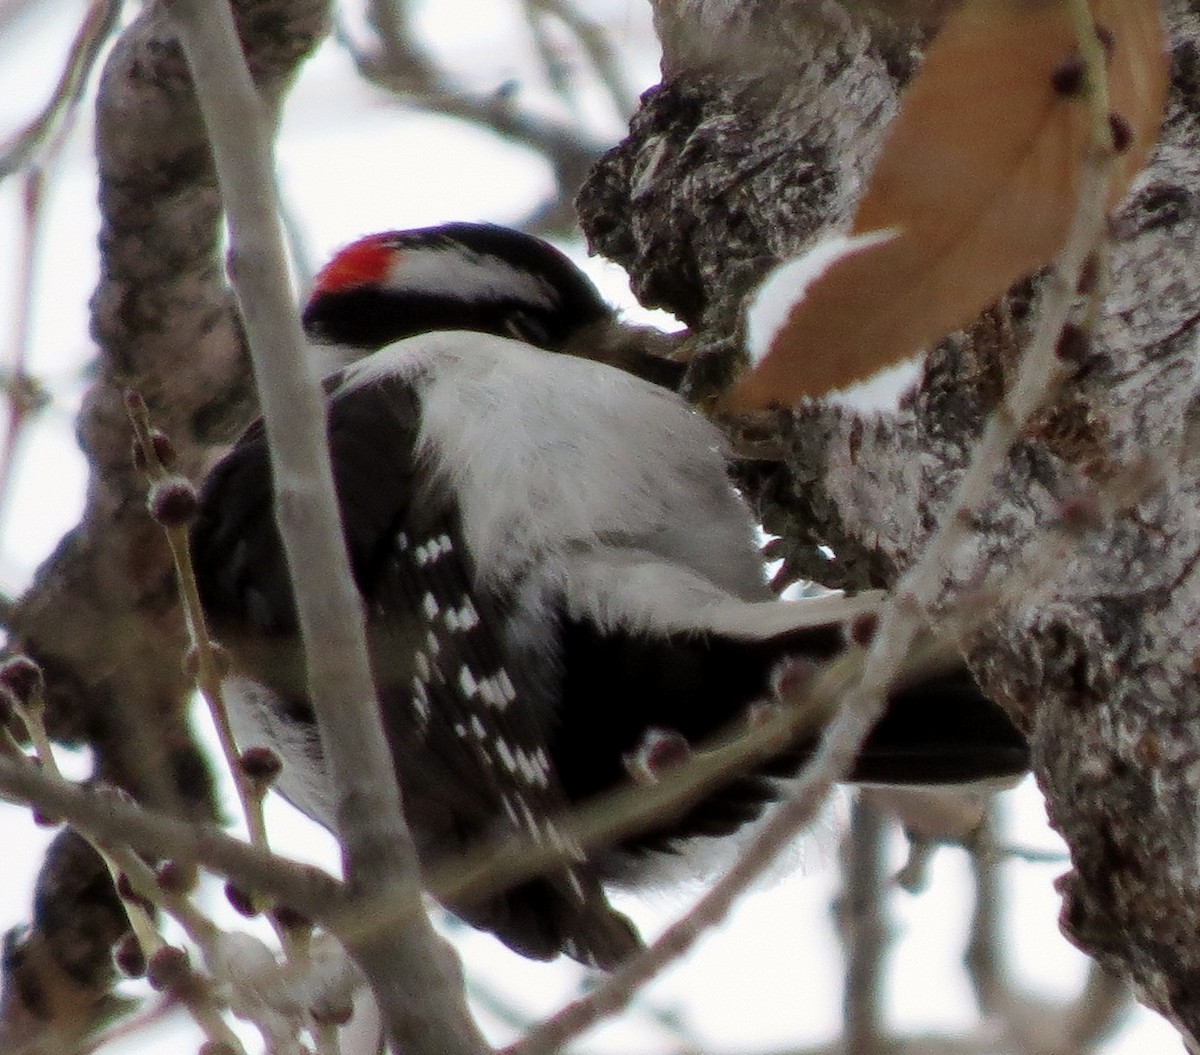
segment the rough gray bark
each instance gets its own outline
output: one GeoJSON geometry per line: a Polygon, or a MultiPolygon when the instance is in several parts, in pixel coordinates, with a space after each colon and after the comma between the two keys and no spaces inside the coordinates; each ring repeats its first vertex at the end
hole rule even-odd
{"type": "MultiPolygon", "coordinates": [[[[1200,851],[1198,844],[1200,591],[1200,490],[1195,481],[1200,390],[1193,350],[1200,295],[1194,255],[1200,151],[1200,6],[1193,1],[1172,8],[1173,94],[1160,148],[1113,221],[1112,286],[1099,336],[1072,382],[1017,449],[949,578],[948,603],[992,574],[1015,567],[1062,529],[1064,508],[1095,504],[1101,516],[1075,539],[1069,555],[995,611],[973,641],[971,658],[984,684],[1032,732],[1037,772],[1055,824],[1070,846],[1073,867],[1061,882],[1064,931],[1106,967],[1133,979],[1144,1001],[1171,1018],[1192,1051],[1200,1051],[1200,851]]],[[[727,374],[739,340],[739,313],[745,293],[772,263],[845,218],[907,73],[905,36],[856,6],[794,0],[721,3],[711,0],[662,0],[656,7],[665,50],[665,82],[645,96],[628,138],[602,161],[581,195],[581,211],[594,248],[629,267],[640,296],[679,315],[698,330],[697,390],[727,374]]],[[[782,464],[757,464],[746,475],[796,572],[836,585],[887,581],[913,560],[956,479],[984,412],[994,403],[1037,297],[1026,288],[934,354],[921,392],[901,417],[865,424],[818,407],[766,422],[754,434],[784,449],[782,464]],[[839,561],[826,564],[814,554],[819,541],[837,549],[839,561]]]]}
{"type": "MultiPolygon", "coordinates": [[[[898,92],[889,61],[898,32],[886,35],[890,50],[878,47],[865,24],[853,22],[840,6],[823,2],[789,4],[782,15],[770,2],[729,5],[715,24],[703,4],[657,13],[667,74],[662,84],[645,93],[628,138],[596,167],[576,202],[593,250],[625,265],[641,302],[674,312],[696,330],[695,394],[701,396],[727,382],[740,346],[741,301],[772,263],[798,252],[813,236],[848,217],[887,121],[895,114],[898,92]]],[[[802,419],[778,437],[804,455],[790,460],[793,472],[785,476],[772,466],[747,467],[759,493],[777,496],[767,511],[767,528],[781,537],[794,572],[835,585],[882,585],[891,565],[860,546],[856,533],[841,525],[838,509],[815,470],[829,441],[827,421],[802,419]],[[802,538],[804,525],[817,520],[822,537],[839,555],[833,568],[802,538]]]]}
{"type": "MultiPolygon", "coordinates": [[[[247,416],[248,374],[219,250],[220,200],[186,66],[156,7],[150,6],[124,34],[107,61],[98,100],[96,146],[100,175],[102,276],[92,304],[92,330],[98,345],[96,378],[77,426],[92,469],[81,524],[64,539],[10,615],[13,644],[36,658],[46,672],[51,733],[59,740],[88,742],[96,752],[98,776],[132,790],[140,800],[193,817],[211,816],[209,777],[183,712],[190,689],[179,662],[187,647],[164,535],[145,511],[145,484],[130,462],[131,434],[121,394],[129,386],[142,392],[156,424],[169,432],[179,454],[179,471],[198,476],[207,446],[247,416]]],[[[125,928],[99,862],[66,833],[39,878],[34,927],[9,943],[0,1018],[0,1047],[7,1049],[40,1036],[53,1052],[104,1012],[112,971],[108,945],[125,928]]],[[[327,27],[328,4],[248,0],[234,5],[252,68],[263,91],[276,95],[327,27]]]]}

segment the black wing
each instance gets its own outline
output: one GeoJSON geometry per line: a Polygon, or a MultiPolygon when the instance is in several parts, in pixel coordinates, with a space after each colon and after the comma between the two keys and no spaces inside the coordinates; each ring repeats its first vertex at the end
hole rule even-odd
{"type": "MultiPolygon", "coordinates": [[[[511,668],[503,643],[501,613],[493,600],[475,589],[472,562],[461,537],[454,496],[418,463],[419,406],[412,390],[397,378],[333,390],[327,417],[330,448],[351,568],[364,603],[374,677],[406,813],[425,866],[431,868],[490,838],[514,830],[542,842],[555,838],[548,825],[567,803],[546,750],[527,671],[511,668]]],[[[272,510],[268,454],[262,427],[255,425],[207,478],[191,540],[201,596],[217,637],[228,647],[241,671],[272,690],[287,718],[311,725],[290,582],[272,510]]],[[[546,959],[563,951],[596,966],[611,966],[639,945],[631,923],[610,908],[597,880],[583,865],[537,878],[479,902],[449,906],[466,920],[491,931],[523,954],[546,959]]]]}

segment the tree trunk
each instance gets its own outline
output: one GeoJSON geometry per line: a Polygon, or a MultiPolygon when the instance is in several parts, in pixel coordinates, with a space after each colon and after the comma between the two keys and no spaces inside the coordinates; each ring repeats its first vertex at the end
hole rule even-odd
{"type": "MultiPolygon", "coordinates": [[[[1073,866],[1061,880],[1063,930],[1108,968],[1132,978],[1145,1002],[1171,1018],[1192,1051],[1200,1051],[1200,905],[1197,789],[1200,784],[1200,486],[1200,386],[1193,349],[1200,310],[1200,274],[1194,266],[1200,165],[1200,4],[1176,2],[1169,11],[1173,90],[1159,148],[1114,217],[1109,289],[1098,335],[1069,384],[1018,444],[970,536],[948,569],[943,612],[972,615],[968,655],[982,683],[1032,735],[1036,772],[1054,824],[1069,844],[1073,866]],[[1013,585],[992,591],[994,576],[1013,585]],[[978,600],[990,602],[981,623],[978,600]]],[[[697,331],[693,391],[700,395],[736,365],[744,297],[770,266],[846,220],[913,62],[918,30],[898,28],[881,12],[825,0],[753,0],[735,5],[705,0],[658,0],[656,11],[664,46],[664,83],[646,94],[626,140],[602,159],[580,196],[581,212],[594,249],[625,264],[643,301],[673,311],[697,331]]],[[[1014,362],[1037,307],[1037,283],[1029,281],[965,333],[946,339],[931,356],[921,390],[896,417],[865,421],[819,406],[758,423],[752,438],[782,450],[781,460],[752,464],[742,475],[795,573],[833,585],[887,584],[918,555],[1014,362]]]]}

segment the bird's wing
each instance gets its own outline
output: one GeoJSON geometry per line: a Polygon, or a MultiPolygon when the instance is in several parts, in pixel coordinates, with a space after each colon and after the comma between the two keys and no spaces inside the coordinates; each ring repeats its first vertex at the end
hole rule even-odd
{"type": "MultiPolygon", "coordinates": [[[[411,386],[397,376],[333,389],[327,415],[330,449],[348,553],[364,606],[375,682],[408,816],[426,865],[438,864],[485,840],[514,831],[543,845],[556,839],[551,820],[562,813],[567,802],[544,749],[544,702],[527,698],[538,691],[523,669],[512,669],[504,641],[502,604],[474,589],[474,568],[461,536],[453,491],[432,474],[419,455],[420,408],[411,386]]],[[[261,427],[253,427],[205,482],[192,540],[202,599],[218,634],[244,673],[270,687],[297,721],[311,723],[290,582],[272,510],[267,446],[261,427]]],[[[599,884],[584,865],[577,863],[489,898],[452,908],[527,955],[549,958],[561,951],[608,968],[638,946],[632,924],[610,908],[599,884]]]]}

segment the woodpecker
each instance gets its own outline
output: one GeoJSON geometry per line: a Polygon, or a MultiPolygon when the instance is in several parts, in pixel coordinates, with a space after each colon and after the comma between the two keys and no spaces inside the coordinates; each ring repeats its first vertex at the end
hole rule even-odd
{"type": "MultiPolygon", "coordinates": [[[[789,658],[821,665],[846,647],[843,623],[871,603],[834,595],[809,601],[779,602],[767,586],[752,515],[727,478],[727,452],[720,432],[669,389],[679,370],[627,332],[592,284],[564,255],[538,239],[489,225],[454,224],[369,236],[342,250],[319,274],[302,318],[314,341],[349,347],[360,357],[326,379],[328,435],[348,554],[364,609],[373,674],[407,819],[427,870],[505,832],[555,842],[553,817],[629,782],[630,761],[648,744],[699,745],[745,717],[789,658]]],[[[190,538],[200,593],[213,629],[237,665],[230,707],[240,744],[270,744],[285,758],[279,790],[303,811],[331,828],[333,812],[305,682],[292,589],[272,509],[269,455],[261,423],[255,423],[207,476],[190,538]]],[[[683,812],[513,887],[447,907],[530,958],[569,956],[608,969],[639,947],[635,928],[606,902],[605,886],[651,883],[683,848],[735,832],[761,814],[814,745],[804,742],[753,772],[736,775],[683,812]]],[[[855,781],[929,785],[1015,776],[1028,766],[1028,745],[962,667],[897,687],[849,777],[855,781]]]]}

